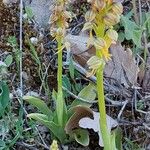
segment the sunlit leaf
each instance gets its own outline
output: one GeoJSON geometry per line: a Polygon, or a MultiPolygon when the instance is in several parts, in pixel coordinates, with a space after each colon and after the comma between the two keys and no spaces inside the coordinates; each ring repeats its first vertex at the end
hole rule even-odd
{"type": "Polygon", "coordinates": [[[6,82],[1,81],[0,84],[0,116],[2,116],[4,112],[4,111],[9,103],[10,100],[9,95],[9,89],[7,84],[6,83],[6,82]]]}
{"type": "Polygon", "coordinates": [[[72,103],[72,106],[80,105],[81,103],[82,106],[86,106],[90,107],[92,104],[92,103],[96,98],[96,88],[94,84],[90,83],[90,84],[82,89],[78,95],[78,97],[83,99],[86,101],[84,102],[82,101],[77,99],[73,101],[75,102],[72,103]],[[91,104],[87,103],[90,102],[91,102],[91,104]]]}
{"type": "Polygon", "coordinates": [[[28,115],[28,117],[33,119],[37,121],[47,127],[63,144],[64,140],[65,138],[66,140],[66,135],[64,129],[58,125],[53,122],[54,121],[49,121],[47,116],[43,114],[36,113],[32,113],[28,115]]]}
{"type": "Polygon", "coordinates": [[[5,61],[4,61],[7,66],[9,67],[13,61],[13,59],[12,55],[8,55],[5,59],[5,61]]]}
{"type": "Polygon", "coordinates": [[[48,107],[44,101],[38,98],[31,96],[25,96],[22,98],[31,104],[39,109],[39,112],[40,110],[43,114],[48,116],[50,121],[51,120],[53,119],[53,113],[52,112],[48,107]]]}

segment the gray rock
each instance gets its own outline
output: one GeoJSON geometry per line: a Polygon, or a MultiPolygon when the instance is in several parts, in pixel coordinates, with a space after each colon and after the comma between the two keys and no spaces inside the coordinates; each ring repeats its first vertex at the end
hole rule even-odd
{"type": "Polygon", "coordinates": [[[47,26],[49,22],[49,18],[52,11],[53,10],[48,9],[53,5],[54,0],[25,0],[25,5],[31,7],[32,10],[34,15],[35,20],[38,24],[41,28],[42,26],[42,28],[47,26]]]}

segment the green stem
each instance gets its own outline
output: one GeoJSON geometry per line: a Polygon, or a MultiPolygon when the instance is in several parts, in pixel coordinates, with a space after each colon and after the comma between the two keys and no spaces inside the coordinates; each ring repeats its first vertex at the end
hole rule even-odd
{"type": "Polygon", "coordinates": [[[97,77],[97,87],[98,97],[98,101],[100,116],[100,127],[102,128],[100,128],[102,135],[102,137],[104,145],[104,150],[112,150],[111,147],[110,134],[108,130],[106,116],[106,111],[105,102],[104,93],[103,78],[103,68],[98,70],[96,75],[97,77]]]}
{"type": "Polygon", "coordinates": [[[61,42],[61,38],[57,40],[58,44],[58,67],[57,76],[58,92],[57,98],[56,107],[58,122],[60,126],[63,126],[63,111],[64,103],[63,99],[62,84],[62,65],[63,67],[62,58],[62,52],[61,48],[62,44],[61,42]]]}
{"type": "Polygon", "coordinates": [[[60,50],[62,45],[61,43],[61,39],[59,39],[58,42],[58,52],[59,50],[58,55],[58,68],[57,77],[58,87],[58,91],[62,91],[62,65],[63,67],[62,60],[62,50],[60,50]]]}

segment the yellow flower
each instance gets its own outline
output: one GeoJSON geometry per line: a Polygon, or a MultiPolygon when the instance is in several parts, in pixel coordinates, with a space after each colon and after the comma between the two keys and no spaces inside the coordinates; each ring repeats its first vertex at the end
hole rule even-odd
{"type": "Polygon", "coordinates": [[[118,34],[115,30],[111,29],[109,29],[106,33],[104,39],[106,43],[106,46],[101,49],[100,51],[102,55],[106,60],[107,62],[110,58],[111,60],[111,54],[109,52],[109,48],[111,45],[112,44],[116,43],[118,38],[118,34]]]}
{"type": "Polygon", "coordinates": [[[94,11],[92,10],[90,10],[86,12],[85,17],[86,22],[91,22],[95,19],[96,15],[94,11]]]}
{"type": "Polygon", "coordinates": [[[105,64],[105,61],[102,59],[96,56],[92,56],[87,62],[88,67],[90,70],[91,71],[87,73],[87,77],[89,77],[93,75],[95,75],[95,73],[96,73],[98,69],[103,68],[105,64]]]}
{"type": "Polygon", "coordinates": [[[58,145],[56,140],[53,140],[53,141],[50,147],[50,150],[59,150],[58,145]]]}
{"type": "Polygon", "coordinates": [[[94,45],[96,48],[97,49],[103,49],[101,48],[105,47],[106,44],[104,39],[100,38],[98,38],[94,40],[94,45]]]}
{"type": "Polygon", "coordinates": [[[118,15],[121,15],[123,12],[123,8],[122,4],[118,2],[119,3],[114,3],[112,6],[112,12],[118,15]]]}
{"type": "Polygon", "coordinates": [[[116,44],[118,38],[118,34],[115,30],[111,29],[110,29],[106,32],[106,36],[107,36],[112,40],[111,43],[112,44],[116,44]]]}
{"type": "Polygon", "coordinates": [[[102,10],[106,5],[106,2],[103,0],[95,0],[94,6],[98,9],[96,10],[100,10],[98,11],[102,10]]]}
{"type": "Polygon", "coordinates": [[[118,23],[119,23],[120,20],[120,16],[116,14],[114,14],[110,12],[108,13],[104,16],[104,23],[109,26],[112,26],[118,23]]]}

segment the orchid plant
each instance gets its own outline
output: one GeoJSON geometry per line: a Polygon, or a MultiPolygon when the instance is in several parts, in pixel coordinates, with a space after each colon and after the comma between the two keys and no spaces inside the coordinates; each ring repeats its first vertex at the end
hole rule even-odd
{"type": "MultiPolygon", "coordinates": [[[[57,139],[62,143],[66,143],[73,140],[74,139],[79,143],[85,146],[87,146],[89,142],[88,138],[89,139],[88,133],[85,129],[74,130],[68,133],[65,131],[65,127],[70,118],[73,114],[73,112],[71,108],[67,108],[63,94],[62,85],[62,71],[63,67],[62,56],[62,52],[64,48],[69,49],[69,44],[66,39],[65,37],[66,33],[66,29],[68,26],[67,20],[72,17],[71,16],[70,12],[66,11],[66,5],[68,4],[68,0],[57,0],[52,14],[50,18],[51,27],[50,29],[52,37],[57,41],[57,46],[58,62],[57,81],[57,85],[58,87],[57,92],[53,91],[52,96],[55,101],[55,107],[53,107],[54,111],[51,111],[44,101],[38,98],[30,96],[25,96],[22,98],[39,109],[41,113],[32,113],[28,115],[28,117],[37,121],[41,123],[50,129],[56,139],[57,139]],[[86,137],[84,141],[82,137],[86,137]]],[[[51,149],[57,149],[56,142],[54,142],[51,147],[51,149]]]]}
{"type": "Polygon", "coordinates": [[[85,18],[86,22],[84,26],[83,31],[85,30],[89,30],[89,39],[87,45],[92,45],[95,47],[96,51],[96,56],[91,57],[87,62],[90,71],[89,71],[87,75],[88,77],[96,74],[97,80],[97,85],[98,101],[100,116],[100,131],[101,131],[105,150],[112,150],[113,141],[112,140],[110,131],[108,130],[106,116],[106,111],[104,94],[103,77],[103,72],[105,67],[105,63],[110,59],[111,59],[111,55],[109,52],[109,48],[112,44],[116,43],[118,36],[117,32],[113,29],[113,26],[118,23],[119,23],[121,15],[123,11],[123,7],[121,3],[117,2],[113,2],[113,0],[87,0],[91,5],[91,9],[85,14],[85,18]]]}

